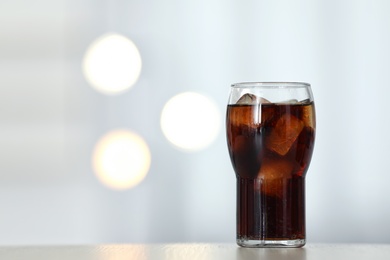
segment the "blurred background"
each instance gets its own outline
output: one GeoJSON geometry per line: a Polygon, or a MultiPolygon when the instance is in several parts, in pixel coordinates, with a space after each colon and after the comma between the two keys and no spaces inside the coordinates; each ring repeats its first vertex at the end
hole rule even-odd
{"type": "Polygon", "coordinates": [[[235,176],[228,156],[224,128],[226,106],[230,84],[245,81],[302,81],[311,83],[317,110],[317,136],[314,154],[307,176],[307,236],[309,242],[357,242],[390,243],[390,202],[388,158],[389,134],[388,110],[390,55],[390,2],[385,0],[303,1],[242,1],[202,0],[198,1],[84,0],[1,0],[0,5],[0,245],[47,244],[213,242],[235,243],[235,176]]]}

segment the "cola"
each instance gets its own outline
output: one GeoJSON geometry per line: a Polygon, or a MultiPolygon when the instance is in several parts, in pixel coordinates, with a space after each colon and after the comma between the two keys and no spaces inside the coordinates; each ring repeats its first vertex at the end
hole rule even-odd
{"type": "Polygon", "coordinates": [[[298,246],[303,246],[305,242],[305,176],[309,166],[314,146],[315,132],[315,123],[314,102],[309,100],[272,103],[257,100],[253,102],[254,97],[246,95],[245,99],[252,102],[241,104],[229,104],[227,110],[226,125],[228,146],[230,157],[237,179],[237,242],[247,246],[249,241],[256,243],[266,243],[266,241],[301,241],[298,246]]]}

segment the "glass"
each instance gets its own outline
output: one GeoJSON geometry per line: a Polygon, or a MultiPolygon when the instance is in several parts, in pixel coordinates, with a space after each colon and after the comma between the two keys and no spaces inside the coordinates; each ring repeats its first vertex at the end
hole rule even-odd
{"type": "Polygon", "coordinates": [[[227,110],[226,125],[228,149],[237,180],[237,245],[244,247],[303,247],[306,242],[305,217],[305,177],[310,163],[314,145],[316,123],[314,101],[310,85],[306,83],[284,82],[259,82],[257,83],[239,83],[231,85],[229,100],[227,110]]]}

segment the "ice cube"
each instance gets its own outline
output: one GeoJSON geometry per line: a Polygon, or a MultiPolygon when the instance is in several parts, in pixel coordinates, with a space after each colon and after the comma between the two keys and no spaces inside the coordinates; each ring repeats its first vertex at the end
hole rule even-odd
{"type": "Polygon", "coordinates": [[[298,102],[298,100],[296,99],[289,99],[291,100],[287,100],[280,102],[276,103],[278,104],[297,104],[298,102]]]}
{"type": "Polygon", "coordinates": [[[252,105],[265,103],[269,103],[271,102],[262,97],[257,97],[256,95],[248,93],[247,93],[240,97],[236,104],[243,104],[252,105]]]}
{"type": "Polygon", "coordinates": [[[304,127],[304,123],[299,119],[292,115],[285,114],[279,118],[275,126],[271,131],[270,135],[266,141],[266,147],[282,156],[288,153],[288,152],[295,141],[304,127]]]}
{"type": "Polygon", "coordinates": [[[294,168],[294,162],[290,162],[286,160],[280,159],[264,159],[261,165],[260,172],[259,170],[258,178],[262,179],[261,192],[262,192],[268,195],[277,196],[282,196],[283,188],[283,183],[287,179],[291,177],[292,172],[294,168]]]}
{"type": "Polygon", "coordinates": [[[306,106],[302,106],[302,113],[301,117],[303,122],[305,126],[310,127],[315,129],[315,118],[314,109],[313,105],[304,105],[306,106]]]}
{"type": "Polygon", "coordinates": [[[310,99],[305,99],[298,102],[300,104],[309,104],[310,103],[310,99]]]}
{"type": "Polygon", "coordinates": [[[228,112],[228,124],[237,127],[247,126],[245,127],[258,127],[259,117],[258,112],[259,108],[255,106],[238,106],[231,108],[228,112]]]}
{"type": "Polygon", "coordinates": [[[240,97],[240,98],[237,102],[237,104],[256,104],[257,98],[258,97],[252,94],[247,93],[240,97]]]}
{"type": "Polygon", "coordinates": [[[256,128],[261,124],[262,120],[262,108],[261,104],[266,102],[269,103],[269,101],[263,98],[258,97],[252,94],[247,93],[242,96],[239,100],[237,104],[241,106],[235,106],[229,110],[229,123],[236,126],[243,125],[256,128]]]}

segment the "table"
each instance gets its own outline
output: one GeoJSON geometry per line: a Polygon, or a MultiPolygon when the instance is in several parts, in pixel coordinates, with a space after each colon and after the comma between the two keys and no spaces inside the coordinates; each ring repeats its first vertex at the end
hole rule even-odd
{"type": "Polygon", "coordinates": [[[131,244],[85,245],[57,246],[7,246],[0,247],[0,259],[27,259],[31,260],[40,259],[73,259],[126,260],[135,259],[139,260],[160,259],[164,260],[167,259],[173,260],[178,259],[190,260],[195,259],[271,259],[308,260],[321,259],[343,260],[368,259],[373,260],[390,259],[390,244],[309,244],[302,248],[264,248],[260,249],[246,248],[241,248],[233,244],[217,244],[199,243],[179,244],[131,244]]]}

